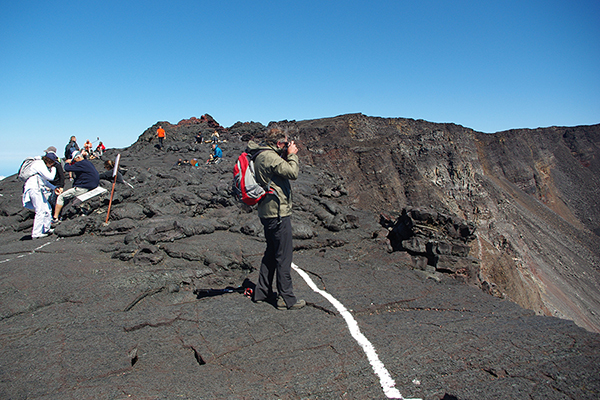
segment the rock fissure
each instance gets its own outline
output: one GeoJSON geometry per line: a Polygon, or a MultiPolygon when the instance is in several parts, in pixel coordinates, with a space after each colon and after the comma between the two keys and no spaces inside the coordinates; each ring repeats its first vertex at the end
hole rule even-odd
{"type": "Polygon", "coordinates": [[[131,302],[125,307],[123,311],[126,312],[130,310],[146,297],[151,296],[160,292],[164,290],[165,288],[163,285],[162,287],[151,289],[144,292],[140,294],[131,302]]]}
{"type": "Polygon", "coordinates": [[[128,332],[132,332],[146,328],[146,327],[155,328],[166,326],[171,326],[176,322],[181,321],[180,317],[176,317],[171,320],[154,323],[148,322],[144,322],[131,326],[127,326],[123,327],[123,331],[128,332]]]}

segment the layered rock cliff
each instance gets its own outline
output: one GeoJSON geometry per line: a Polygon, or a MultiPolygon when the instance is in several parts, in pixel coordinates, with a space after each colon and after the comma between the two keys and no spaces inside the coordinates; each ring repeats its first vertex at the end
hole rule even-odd
{"type": "Polygon", "coordinates": [[[471,255],[480,260],[479,282],[484,289],[542,314],[572,319],[582,327],[600,332],[600,239],[598,235],[600,222],[600,126],[560,127],[515,130],[486,135],[454,124],[439,124],[418,120],[395,118],[377,118],[354,114],[325,119],[302,121],[284,121],[279,123],[300,145],[307,163],[342,177],[354,206],[379,212],[400,213],[403,208],[422,208],[458,216],[476,225],[476,238],[471,247],[471,255]]]}

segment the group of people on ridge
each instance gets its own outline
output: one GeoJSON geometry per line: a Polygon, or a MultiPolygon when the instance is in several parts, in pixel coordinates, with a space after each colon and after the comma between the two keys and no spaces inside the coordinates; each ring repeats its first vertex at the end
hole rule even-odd
{"type": "MultiPolygon", "coordinates": [[[[30,175],[25,182],[23,190],[22,201],[24,207],[33,210],[35,214],[31,237],[35,239],[47,236],[53,232],[52,225],[60,223],[60,214],[65,204],[72,199],[98,187],[100,179],[112,180],[112,169],[115,165],[110,159],[105,162],[106,173],[100,174],[90,160],[91,156],[85,149],[81,150],[77,144],[75,136],[71,136],[70,140],[65,149],[64,166],[58,156],[56,147],[51,146],[44,150],[44,155],[40,157],[35,157],[31,164],[29,171],[30,175]],[[71,187],[65,190],[66,174],[68,174],[71,187]]],[[[100,141],[101,155],[105,149],[104,145],[100,141]]],[[[120,172],[116,178],[119,182],[120,172]]],[[[124,182],[121,174],[120,181],[124,182]]]]}
{"type": "MultiPolygon", "coordinates": [[[[206,164],[217,164],[221,162],[223,155],[222,149],[218,145],[220,135],[216,129],[211,136],[212,149],[206,164]]],[[[163,150],[166,133],[162,125],[158,126],[156,133],[159,142],[157,147],[163,150]]],[[[192,158],[190,161],[183,159],[179,159],[176,165],[179,166],[185,165],[198,166],[199,164],[196,158],[192,158]]],[[[201,144],[203,143],[203,137],[201,132],[198,132],[195,137],[196,143],[201,144]]]]}

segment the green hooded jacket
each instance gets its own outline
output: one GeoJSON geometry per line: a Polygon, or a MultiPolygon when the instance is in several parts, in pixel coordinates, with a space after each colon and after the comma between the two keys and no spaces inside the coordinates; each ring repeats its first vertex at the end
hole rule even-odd
{"type": "Polygon", "coordinates": [[[252,155],[261,150],[254,160],[256,181],[265,188],[270,184],[270,188],[274,190],[277,195],[273,194],[268,194],[258,205],[258,214],[260,218],[270,218],[285,217],[291,215],[292,211],[292,201],[290,180],[297,179],[299,172],[299,157],[295,154],[291,154],[287,156],[287,160],[281,157],[282,151],[275,146],[264,145],[260,145],[252,141],[248,141],[248,152],[252,155]]]}

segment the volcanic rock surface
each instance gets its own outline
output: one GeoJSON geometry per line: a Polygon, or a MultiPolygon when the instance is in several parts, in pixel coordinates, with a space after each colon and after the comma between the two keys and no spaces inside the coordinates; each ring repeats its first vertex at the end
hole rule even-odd
{"type": "MultiPolygon", "coordinates": [[[[599,274],[600,245],[599,160],[600,126],[523,130],[484,134],[460,126],[405,119],[383,119],[354,114],[319,120],[277,122],[300,147],[301,177],[294,184],[294,262],[350,311],[365,337],[369,339],[402,396],[431,399],[496,399],[500,398],[593,399],[600,397],[599,274]]],[[[231,193],[233,163],[251,137],[259,137],[267,127],[250,121],[223,128],[209,114],[172,124],[162,121],[147,129],[129,149],[109,149],[102,159],[113,159],[119,153],[126,183],[116,185],[107,222],[112,183],[102,181],[108,192],[85,202],[73,202],[64,208],[64,219],[51,237],[28,241],[33,215],[21,207],[21,186],[14,176],[0,182],[0,338],[0,398],[18,399],[155,398],[385,398],[381,384],[363,351],[332,304],[310,288],[298,273],[293,275],[296,294],[309,304],[300,311],[279,311],[269,304],[254,304],[236,288],[254,283],[265,243],[255,211],[236,202],[231,193]],[[211,144],[194,142],[198,132],[206,139],[217,129],[225,157],[219,165],[206,165],[211,144]],[[155,134],[158,124],[166,130],[165,148],[158,149],[155,134]],[[200,166],[176,164],[196,158],[200,166]]],[[[103,160],[93,160],[100,171],[103,160]]]]}

